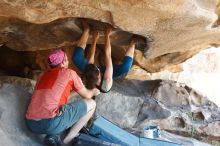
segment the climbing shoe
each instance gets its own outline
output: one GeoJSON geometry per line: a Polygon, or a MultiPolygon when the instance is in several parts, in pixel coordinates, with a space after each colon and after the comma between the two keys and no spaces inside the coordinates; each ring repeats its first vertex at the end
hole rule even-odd
{"type": "Polygon", "coordinates": [[[46,144],[46,146],[62,146],[63,144],[59,136],[57,135],[46,135],[45,139],[44,140],[44,144],[46,144]]]}

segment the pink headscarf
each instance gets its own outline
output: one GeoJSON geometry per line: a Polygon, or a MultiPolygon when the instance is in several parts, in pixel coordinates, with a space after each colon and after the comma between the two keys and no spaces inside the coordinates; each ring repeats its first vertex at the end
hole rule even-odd
{"type": "Polygon", "coordinates": [[[65,52],[61,49],[57,49],[55,50],[49,54],[48,59],[48,63],[50,66],[54,66],[58,65],[62,63],[65,57],[65,52]]]}

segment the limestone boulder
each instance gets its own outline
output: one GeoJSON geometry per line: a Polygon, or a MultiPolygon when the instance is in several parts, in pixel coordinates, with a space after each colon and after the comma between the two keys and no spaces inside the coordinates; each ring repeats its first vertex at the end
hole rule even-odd
{"type": "Polygon", "coordinates": [[[217,105],[211,102],[205,97],[201,95],[188,86],[172,81],[158,80],[150,81],[126,80],[116,79],[114,83],[112,90],[107,94],[103,94],[96,98],[97,102],[97,110],[96,114],[106,117],[111,121],[124,128],[130,129],[132,131],[138,133],[137,129],[141,131],[145,126],[150,125],[158,125],[163,130],[176,134],[189,137],[193,137],[201,141],[212,143],[210,144],[218,142],[220,136],[218,131],[219,127],[220,113],[219,115],[220,110],[217,105]],[[132,114],[129,120],[128,116],[131,112],[127,110],[132,109],[132,114]],[[139,107],[137,106],[137,102],[138,98],[141,101],[139,107]],[[131,120],[135,120],[135,124],[131,124],[131,120]],[[136,109],[133,109],[132,106],[136,106],[136,109]]]}
{"type": "Polygon", "coordinates": [[[194,56],[193,57],[178,65],[179,69],[174,66],[173,69],[167,69],[163,71],[151,74],[145,72],[149,79],[156,79],[171,80],[186,84],[188,86],[193,88],[198,93],[202,95],[203,96],[205,96],[210,100],[219,106],[220,106],[220,102],[219,97],[220,96],[219,91],[218,84],[220,81],[219,72],[220,74],[220,65],[219,67],[220,61],[220,53],[219,48],[211,48],[204,50],[194,56]],[[174,68],[176,68],[176,72],[174,68]]]}
{"type": "MultiPolygon", "coordinates": [[[[38,146],[42,145],[42,142],[39,137],[32,133],[28,130],[25,124],[24,116],[31,94],[26,90],[29,87],[25,85],[26,89],[21,87],[23,86],[19,86],[11,84],[3,83],[0,89],[0,126],[1,124],[0,133],[1,138],[0,143],[0,145],[8,145],[12,146],[23,145],[29,145],[38,146]]],[[[22,83],[27,85],[28,83],[24,80],[22,83]]]]}
{"type": "MultiPolygon", "coordinates": [[[[82,28],[78,25],[77,18],[85,18],[95,20],[98,28],[105,26],[105,24],[110,24],[115,28],[111,38],[114,46],[113,50],[118,51],[122,46],[127,45],[133,33],[146,37],[148,46],[134,57],[138,66],[150,72],[154,72],[162,70],[174,64],[178,64],[197,53],[202,49],[212,46],[218,46],[220,38],[219,31],[219,0],[181,0],[177,1],[163,0],[151,0],[147,1],[143,0],[136,1],[132,0],[122,1],[111,0],[103,1],[97,1],[91,0],[87,1],[69,0],[64,0],[60,1],[54,0],[40,0],[36,1],[32,0],[28,0],[24,1],[20,0],[2,0],[0,3],[0,44],[4,44],[10,48],[21,51],[29,51],[50,49],[56,47],[62,47],[74,44],[82,32],[82,28]]],[[[99,43],[103,43],[103,39],[99,39],[99,43]]]]}
{"type": "MultiPolygon", "coordinates": [[[[196,146],[196,143],[207,142],[211,144],[219,144],[218,142],[220,137],[219,132],[219,122],[220,118],[219,109],[216,105],[206,99],[201,100],[195,104],[190,97],[192,89],[179,85],[175,82],[158,80],[152,81],[146,81],[128,80],[116,79],[112,89],[108,94],[102,94],[96,97],[97,106],[96,115],[101,115],[121,127],[137,135],[139,135],[143,128],[148,125],[159,125],[163,133],[163,138],[173,141],[177,140],[181,143],[196,146]],[[174,90],[177,91],[185,89],[187,90],[189,95],[187,99],[185,95],[173,96],[174,92],[170,92],[170,94],[163,94],[160,96],[168,99],[166,103],[157,96],[160,91],[158,88],[165,88],[170,91],[174,90]],[[186,99],[190,102],[180,102],[173,106],[169,106],[168,101],[171,105],[173,104],[171,98],[185,101],[186,99]],[[172,85],[171,88],[167,89],[166,84],[172,85]],[[177,90],[175,85],[181,88],[177,90]],[[184,108],[185,105],[188,108],[184,108]]],[[[5,77],[0,77],[0,106],[0,123],[1,127],[0,129],[1,141],[3,145],[7,144],[12,146],[19,145],[42,145],[43,135],[38,136],[30,132],[25,125],[24,116],[27,106],[29,100],[35,84],[33,80],[15,77],[5,77]]],[[[198,98],[206,98],[202,96],[198,98]]]]}

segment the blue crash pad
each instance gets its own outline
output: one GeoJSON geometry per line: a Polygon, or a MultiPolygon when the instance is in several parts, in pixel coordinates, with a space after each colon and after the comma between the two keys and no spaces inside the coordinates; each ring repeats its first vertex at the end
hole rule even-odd
{"type": "Polygon", "coordinates": [[[95,120],[89,130],[89,133],[94,136],[103,140],[110,142],[119,144],[123,146],[180,146],[180,144],[155,139],[141,138],[138,137],[128,132],[117,126],[111,122],[104,118],[100,116],[95,120]]]}

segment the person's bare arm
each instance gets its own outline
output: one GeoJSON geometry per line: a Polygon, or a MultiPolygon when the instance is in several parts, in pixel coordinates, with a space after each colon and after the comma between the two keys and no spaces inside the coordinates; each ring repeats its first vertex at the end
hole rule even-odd
{"type": "Polygon", "coordinates": [[[82,35],[79,41],[78,42],[77,46],[83,48],[83,50],[85,50],[87,43],[87,41],[89,37],[89,33],[90,29],[89,26],[85,20],[82,21],[82,22],[84,30],[82,35]]]}
{"type": "Polygon", "coordinates": [[[105,67],[106,67],[104,75],[104,83],[101,88],[105,91],[109,91],[112,86],[113,82],[112,75],[113,77],[113,67],[111,55],[111,47],[110,36],[112,29],[111,27],[108,27],[105,32],[105,55],[104,53],[105,57],[105,67]]]}
{"type": "Polygon", "coordinates": [[[95,58],[96,45],[99,37],[99,32],[97,31],[96,30],[93,34],[93,41],[90,49],[89,60],[88,59],[89,64],[94,64],[95,60],[94,58],[95,58]]]}
{"type": "Polygon", "coordinates": [[[78,92],[78,93],[82,98],[86,99],[90,99],[94,96],[96,96],[100,94],[100,91],[96,88],[95,88],[91,90],[88,89],[84,87],[85,88],[80,89],[78,92]]]}

